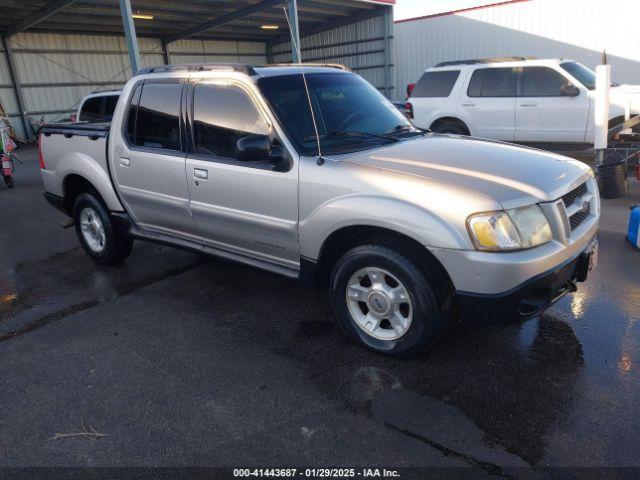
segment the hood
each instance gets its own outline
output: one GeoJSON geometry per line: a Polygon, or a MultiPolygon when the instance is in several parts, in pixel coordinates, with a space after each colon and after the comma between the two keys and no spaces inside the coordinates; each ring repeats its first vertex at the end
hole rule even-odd
{"type": "Polygon", "coordinates": [[[442,182],[477,192],[501,203],[504,208],[512,208],[557,199],[586,180],[590,175],[589,167],[573,159],[535,149],[522,147],[511,144],[453,135],[429,134],[423,137],[399,142],[382,148],[345,155],[338,160],[418,176],[435,181],[442,182]]]}
{"type": "Polygon", "coordinates": [[[615,87],[610,88],[610,103],[624,110],[628,104],[630,107],[631,113],[640,113],[640,85],[622,85],[615,87]]]}

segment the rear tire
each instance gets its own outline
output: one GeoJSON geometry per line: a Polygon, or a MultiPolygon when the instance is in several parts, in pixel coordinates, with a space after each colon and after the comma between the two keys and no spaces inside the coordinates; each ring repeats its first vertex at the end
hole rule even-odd
{"type": "Polygon", "coordinates": [[[13,189],[15,184],[12,176],[5,176],[4,179],[5,183],[8,188],[13,189]]]}
{"type": "Polygon", "coordinates": [[[434,132],[444,134],[453,134],[469,136],[469,132],[464,125],[457,122],[449,121],[445,121],[438,123],[430,129],[434,132]]]}
{"type": "Polygon", "coordinates": [[[118,234],[114,228],[108,211],[101,201],[93,193],[81,193],[75,201],[73,211],[76,232],[82,246],[88,255],[96,262],[103,265],[112,265],[122,262],[132,252],[133,241],[131,237],[118,234]]]}
{"type": "Polygon", "coordinates": [[[438,274],[424,271],[417,259],[401,253],[394,247],[382,245],[363,245],[351,249],[340,258],[332,270],[330,280],[330,297],[332,306],[340,324],[350,335],[367,347],[379,353],[407,357],[415,355],[433,346],[441,337],[452,320],[452,298],[439,298],[446,290],[437,283],[443,281],[438,274]]]}

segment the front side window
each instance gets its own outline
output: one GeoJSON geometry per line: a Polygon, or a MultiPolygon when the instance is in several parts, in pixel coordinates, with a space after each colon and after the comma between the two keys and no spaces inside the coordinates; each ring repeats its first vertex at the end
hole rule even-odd
{"type": "Polygon", "coordinates": [[[100,120],[100,112],[103,99],[102,97],[93,97],[86,100],[82,105],[80,115],[78,121],[95,121],[100,120]]]}
{"type": "Polygon", "coordinates": [[[182,91],[182,84],[176,83],[145,83],[141,88],[140,97],[136,107],[135,103],[137,91],[133,95],[127,126],[127,136],[133,145],[149,148],[172,150],[181,150],[179,116],[182,91]]]}
{"type": "Polygon", "coordinates": [[[269,135],[269,127],[246,92],[237,86],[216,84],[199,84],[195,87],[193,101],[194,134],[195,152],[199,154],[231,158],[236,158],[236,143],[239,138],[252,134],[269,135]]]}
{"type": "Polygon", "coordinates": [[[570,83],[564,76],[552,69],[545,67],[526,67],[523,69],[522,88],[522,96],[527,97],[544,97],[561,96],[561,91],[562,87],[570,83]]]}
{"type": "Polygon", "coordinates": [[[517,93],[517,81],[518,73],[516,68],[508,67],[510,68],[485,68],[475,70],[469,83],[467,94],[470,97],[515,97],[517,93]]]}
{"type": "Polygon", "coordinates": [[[439,71],[425,72],[416,85],[410,97],[439,97],[443,98],[449,96],[459,76],[460,72],[459,70],[453,70],[449,71],[439,71]]]}
{"type": "Polygon", "coordinates": [[[565,62],[560,65],[561,67],[577,80],[586,88],[589,90],[594,90],[596,86],[596,76],[594,72],[588,68],[581,64],[577,62],[565,62]]]}
{"type": "MultiPolygon", "coordinates": [[[[395,141],[391,136],[395,132],[414,135],[418,134],[401,112],[368,82],[355,74],[340,72],[307,73],[306,78],[318,128],[322,152],[328,154],[347,153],[372,148],[395,141]]],[[[298,151],[304,155],[317,155],[317,140],[303,80],[301,74],[280,75],[259,78],[258,86],[298,151]]]]}

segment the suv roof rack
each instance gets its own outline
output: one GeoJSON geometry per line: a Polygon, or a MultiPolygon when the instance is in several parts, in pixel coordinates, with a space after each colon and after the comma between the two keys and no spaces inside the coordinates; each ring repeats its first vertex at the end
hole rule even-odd
{"type": "Polygon", "coordinates": [[[322,67],[333,68],[345,71],[351,72],[350,68],[342,64],[334,63],[277,63],[273,64],[268,64],[263,67],[294,67],[298,66],[307,67],[322,67]]]}
{"type": "Polygon", "coordinates": [[[509,56],[507,57],[493,57],[481,59],[476,59],[462,60],[441,62],[435,65],[434,68],[447,66],[466,65],[492,63],[511,62],[515,61],[536,60],[538,59],[538,57],[530,56],[525,57],[519,56],[509,56]]]}
{"type": "Polygon", "coordinates": [[[120,88],[116,89],[98,89],[94,90],[89,94],[104,93],[117,92],[121,92],[122,89],[120,88]]]}
{"type": "Polygon", "coordinates": [[[244,73],[248,75],[254,75],[255,71],[253,67],[245,64],[231,63],[202,63],[198,64],[185,64],[163,65],[148,67],[141,69],[136,75],[156,73],[179,72],[186,72],[211,71],[215,70],[224,71],[234,71],[244,73]]]}

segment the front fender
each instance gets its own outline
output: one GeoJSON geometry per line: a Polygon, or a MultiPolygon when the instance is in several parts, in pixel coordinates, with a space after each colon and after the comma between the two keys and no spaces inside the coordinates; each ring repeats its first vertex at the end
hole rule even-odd
{"type": "MultiPolygon", "coordinates": [[[[60,157],[55,173],[58,185],[63,185],[64,180],[70,175],[75,174],[80,176],[87,180],[98,191],[109,210],[114,211],[125,211],[117,196],[114,189],[109,175],[105,169],[94,159],[90,156],[80,152],[71,152],[60,157]]],[[[61,194],[65,195],[64,190],[61,194]]]]}
{"type": "Polygon", "coordinates": [[[300,222],[299,229],[301,256],[311,259],[317,259],[325,240],[333,233],[345,227],[362,226],[385,228],[407,236],[426,246],[455,249],[472,249],[468,236],[450,223],[433,212],[402,200],[381,196],[356,194],[341,197],[331,200],[319,206],[300,222]]]}

